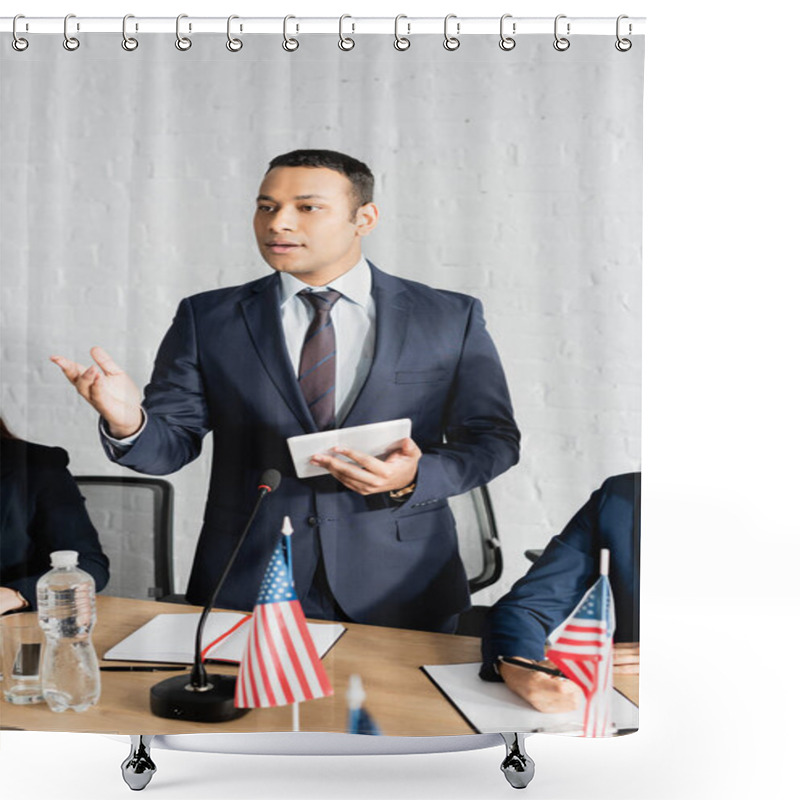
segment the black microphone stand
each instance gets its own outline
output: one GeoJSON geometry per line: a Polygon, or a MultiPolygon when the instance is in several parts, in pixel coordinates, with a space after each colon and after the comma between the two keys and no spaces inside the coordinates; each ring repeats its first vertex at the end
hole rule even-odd
{"type": "Polygon", "coordinates": [[[235,708],[234,701],[236,676],[217,674],[208,676],[202,658],[202,638],[206,620],[235,561],[265,496],[275,490],[280,483],[281,476],[277,470],[268,470],[262,475],[257,499],[252,512],[201,616],[196,631],[194,660],[189,683],[183,674],[160,682],[150,689],[150,707],[153,714],[164,718],[203,722],[220,722],[243,716],[249,709],[235,708]]]}

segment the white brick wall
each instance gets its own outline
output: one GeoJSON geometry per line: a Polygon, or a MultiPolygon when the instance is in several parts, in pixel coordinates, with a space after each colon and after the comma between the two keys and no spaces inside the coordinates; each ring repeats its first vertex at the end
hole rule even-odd
{"type": "MultiPolygon", "coordinates": [[[[74,473],[123,473],[104,459],[96,439],[96,420],[46,357],[55,352],[85,359],[92,344],[103,344],[141,385],[149,375],[155,350],[181,297],[197,291],[250,280],[264,272],[250,229],[253,200],[267,162],[275,154],[298,147],[328,147],[353,153],[370,163],[376,173],[381,224],[366,246],[367,255],[389,272],[479,296],[507,370],[523,439],[522,463],[492,486],[506,559],[504,581],[478,599],[491,602],[526,568],[522,550],[545,545],[605,476],[640,468],[641,87],[643,46],[620,55],[607,37],[575,38],[567,53],[555,53],[549,37],[525,38],[510,54],[498,50],[496,36],[469,37],[455,54],[445,52],[438,37],[419,37],[407,53],[396,53],[389,37],[360,36],[354,52],[341,54],[333,37],[306,37],[299,52],[287,55],[274,37],[249,38],[241,53],[231,55],[217,40],[198,36],[190,52],[177,53],[171,35],[147,36],[134,54],[121,51],[118,35],[86,35],[75,54],[63,51],[60,36],[38,36],[25,54],[1,48],[2,284],[1,408],[10,425],[23,437],[68,448],[74,473]]],[[[171,478],[177,489],[176,560],[180,587],[188,575],[208,479],[208,454],[171,478]]]]}

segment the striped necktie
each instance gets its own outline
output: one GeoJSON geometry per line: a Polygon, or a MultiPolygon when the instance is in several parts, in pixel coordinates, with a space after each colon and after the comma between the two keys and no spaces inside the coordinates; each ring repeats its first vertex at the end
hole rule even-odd
{"type": "Polygon", "coordinates": [[[314,312],[314,316],[306,333],[301,353],[298,378],[303,395],[319,430],[325,430],[335,426],[335,397],[336,351],[335,333],[330,314],[334,305],[341,296],[339,292],[332,290],[317,292],[307,290],[300,293],[300,297],[310,305],[314,312]]]}

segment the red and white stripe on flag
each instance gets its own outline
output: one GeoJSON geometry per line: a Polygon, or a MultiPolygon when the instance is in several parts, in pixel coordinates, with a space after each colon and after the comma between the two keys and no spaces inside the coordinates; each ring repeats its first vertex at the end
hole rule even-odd
{"type": "Polygon", "coordinates": [[[613,654],[611,640],[609,637],[606,648],[597,664],[596,689],[588,699],[584,715],[584,736],[589,737],[602,737],[610,734],[611,722],[611,700],[613,692],[613,654]]]}
{"type": "Polygon", "coordinates": [[[578,620],[566,625],[558,639],[548,651],[548,658],[559,666],[562,672],[581,687],[584,694],[588,696],[597,687],[598,665],[602,658],[602,654],[609,644],[610,640],[606,635],[604,622],[585,624],[578,620]]]}
{"type": "Polygon", "coordinates": [[[547,652],[547,657],[570,679],[580,687],[586,699],[584,718],[584,735],[588,737],[607,736],[611,725],[611,699],[613,688],[613,649],[612,638],[615,627],[614,605],[608,578],[603,575],[584,596],[547,652]]]}
{"type": "Polygon", "coordinates": [[[580,687],[586,699],[586,705],[584,715],[584,735],[588,737],[601,737],[607,735],[610,724],[610,704],[613,656],[611,637],[606,635],[604,626],[586,626],[573,624],[566,625],[561,636],[548,651],[547,656],[565,675],[580,687]]]}
{"type": "Polygon", "coordinates": [[[300,603],[296,600],[260,604],[255,607],[247,644],[241,659],[234,701],[237,708],[273,707],[332,695],[333,690],[310,635],[300,603]]]}

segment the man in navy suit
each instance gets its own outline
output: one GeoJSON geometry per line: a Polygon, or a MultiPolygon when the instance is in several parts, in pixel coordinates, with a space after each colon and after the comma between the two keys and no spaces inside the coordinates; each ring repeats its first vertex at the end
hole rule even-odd
{"type": "Polygon", "coordinates": [[[507,661],[503,658],[551,668],[556,666],[545,659],[545,643],[547,636],[568,617],[598,577],[600,549],[610,549],[609,579],[614,599],[616,620],[615,643],[615,671],[638,673],[640,497],[641,474],[637,472],[608,478],[571,520],[563,531],[552,539],[534,565],[489,612],[483,639],[483,662],[480,676],[487,680],[504,680],[509,687],[539,710],[550,713],[570,710],[578,705],[580,691],[575,683],[507,661]]]}
{"type": "Polygon", "coordinates": [[[217,600],[220,607],[251,609],[285,514],[292,520],[295,587],[307,616],[430,630],[454,631],[458,614],[469,607],[469,592],[447,498],[490,481],[518,461],[519,440],[503,371],[476,299],[390,276],[363,259],[360,242],[377,224],[378,210],[372,199],[373,177],[366,164],[333,151],[295,151],[272,160],[257,197],[254,227],[260,252],[275,273],[240,286],[206,292],[183,300],[161,345],[143,404],[133,382],[100,347],[91,351],[96,364],[87,368],[61,357],[53,358],[81,394],[102,415],[103,444],[111,460],[145,473],[172,473],[198,456],[205,433],[213,432],[213,465],[205,516],[186,596],[193,603],[206,602],[254,503],[259,475],[268,466],[284,474],[279,491],[265,503],[217,600]],[[412,436],[384,460],[342,449],[351,462],[322,453],[314,459],[328,475],[298,480],[285,440],[329,427],[345,427],[405,417],[412,418],[412,436]]]}

